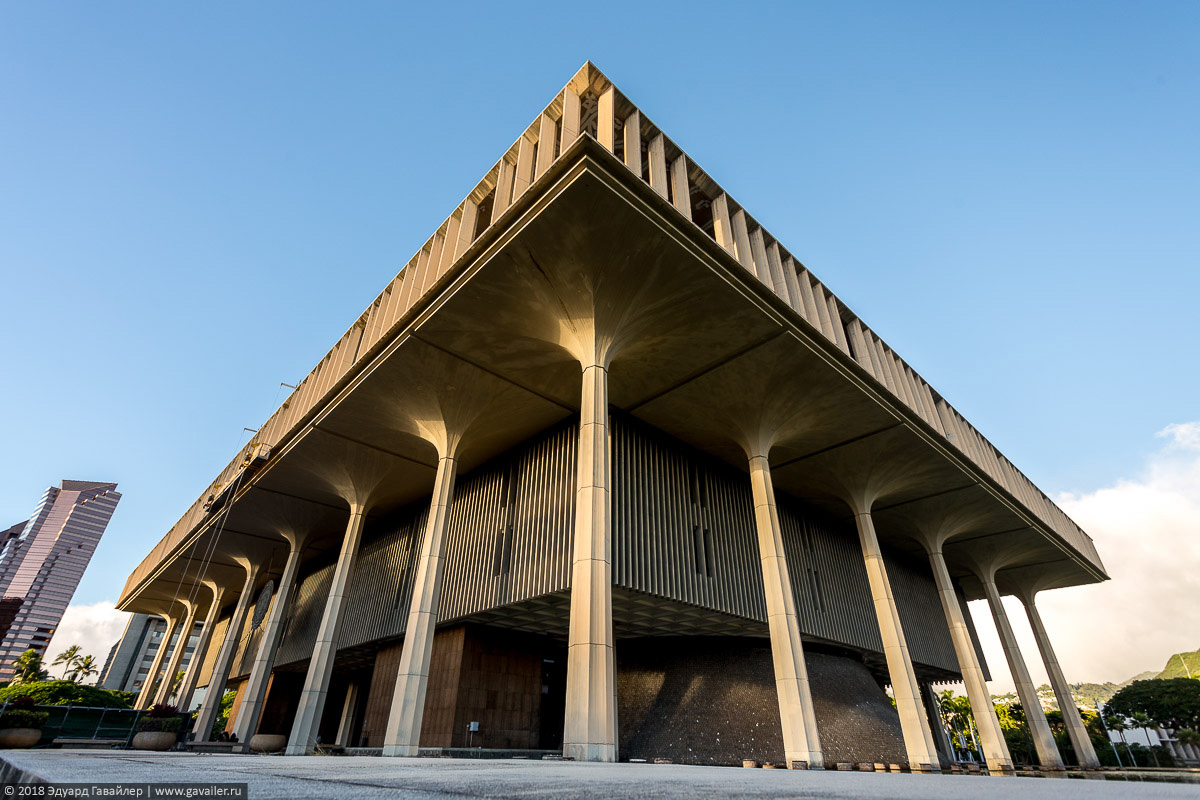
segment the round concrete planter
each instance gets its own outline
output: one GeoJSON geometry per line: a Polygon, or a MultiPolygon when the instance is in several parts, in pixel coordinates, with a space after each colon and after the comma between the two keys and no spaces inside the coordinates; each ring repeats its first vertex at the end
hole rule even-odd
{"type": "Polygon", "coordinates": [[[286,747],[287,741],[287,736],[280,734],[255,734],[250,739],[248,745],[250,751],[258,753],[275,753],[280,752],[286,747]]]}
{"type": "Polygon", "coordinates": [[[37,744],[41,737],[41,729],[35,728],[9,728],[0,730],[0,748],[28,748],[37,744]]]}
{"type": "Polygon", "coordinates": [[[165,751],[174,746],[177,740],[177,734],[172,731],[143,731],[135,734],[132,741],[132,747],[139,750],[160,751],[165,751]]]}

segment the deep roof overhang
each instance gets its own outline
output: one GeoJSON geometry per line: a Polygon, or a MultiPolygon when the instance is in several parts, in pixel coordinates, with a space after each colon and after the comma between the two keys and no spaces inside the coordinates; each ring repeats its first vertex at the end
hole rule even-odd
{"type": "Polygon", "coordinates": [[[579,409],[580,367],[572,345],[589,327],[612,344],[609,387],[611,404],[724,461],[746,469],[745,440],[768,430],[776,489],[844,516],[850,513],[843,494],[846,480],[873,480],[879,537],[901,548],[918,549],[911,526],[925,511],[956,512],[969,520],[944,548],[954,574],[965,577],[970,555],[1003,542],[1003,575],[1017,583],[1026,570],[1049,588],[1105,580],[1099,559],[1052,530],[827,338],[595,140],[582,134],[411,308],[392,334],[352,366],[324,402],[274,448],[264,468],[243,478],[226,507],[211,515],[127,586],[120,608],[151,613],[205,574],[219,574],[232,589],[241,584],[239,558],[259,558],[280,566],[285,550],[282,528],[313,530],[306,558],[337,547],[349,507],[347,492],[369,487],[371,513],[383,513],[429,494],[437,460],[436,427],[452,418],[464,431],[458,469],[463,473],[579,409]]]}

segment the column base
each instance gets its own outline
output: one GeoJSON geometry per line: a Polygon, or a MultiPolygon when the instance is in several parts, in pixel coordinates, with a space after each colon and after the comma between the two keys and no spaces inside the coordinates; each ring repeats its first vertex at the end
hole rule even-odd
{"type": "Polygon", "coordinates": [[[569,743],[563,745],[563,754],[565,758],[577,761],[600,762],[613,762],[617,761],[615,744],[607,744],[589,743],[573,744],[569,743]]]}
{"type": "Polygon", "coordinates": [[[384,745],[382,752],[382,756],[387,757],[417,757],[419,754],[419,746],[405,745],[384,745]]]}
{"type": "Polygon", "coordinates": [[[786,753],[785,762],[789,769],[798,770],[824,770],[823,758],[822,754],[817,754],[805,752],[786,753]]]}
{"type": "Polygon", "coordinates": [[[300,756],[309,755],[311,751],[307,746],[298,744],[296,745],[289,744],[284,751],[284,755],[289,756],[300,756]]]}

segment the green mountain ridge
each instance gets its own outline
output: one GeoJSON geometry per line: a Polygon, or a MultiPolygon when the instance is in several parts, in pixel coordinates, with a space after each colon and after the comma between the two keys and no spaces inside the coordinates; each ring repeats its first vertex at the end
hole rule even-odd
{"type": "Polygon", "coordinates": [[[1079,705],[1089,708],[1096,708],[1098,703],[1104,703],[1118,691],[1136,681],[1143,680],[1188,677],[1189,669],[1193,678],[1200,678],[1200,648],[1194,651],[1172,654],[1161,671],[1147,671],[1134,676],[1120,683],[1080,683],[1071,685],[1072,693],[1079,705]]]}
{"type": "Polygon", "coordinates": [[[1168,660],[1164,670],[1154,677],[1158,678],[1168,678],[1189,677],[1190,670],[1190,677],[1200,678],[1200,649],[1190,652],[1173,654],[1168,660]]]}

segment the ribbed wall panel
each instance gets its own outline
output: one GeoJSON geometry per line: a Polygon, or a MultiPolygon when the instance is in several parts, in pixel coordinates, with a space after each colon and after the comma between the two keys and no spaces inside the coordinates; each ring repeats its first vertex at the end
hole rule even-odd
{"type": "MultiPolygon", "coordinates": [[[[356,562],[353,577],[348,583],[346,604],[339,632],[339,649],[398,636],[405,630],[411,597],[417,557],[428,513],[428,500],[418,502],[396,513],[368,523],[365,539],[356,562]]],[[[276,661],[279,666],[308,658],[322,618],[335,564],[327,560],[303,571],[285,622],[285,629],[276,661]]]]}
{"type": "MultiPolygon", "coordinates": [[[[611,429],[612,464],[613,580],[617,586],[765,623],[766,613],[749,476],[733,467],[700,456],[666,436],[622,415],[613,415],[611,429]]],[[[458,481],[447,527],[438,622],[450,621],[568,588],[575,499],[577,421],[572,419],[506,456],[475,469],[458,481]]],[[[777,501],[793,592],[802,634],[859,650],[880,653],[881,643],[857,535],[850,523],[833,519],[781,494],[777,501]]],[[[429,501],[424,499],[388,517],[371,522],[351,580],[338,648],[391,639],[403,634],[429,501]]],[[[884,554],[914,662],[957,672],[953,650],[932,579],[922,564],[884,554]]],[[[331,558],[303,568],[276,662],[280,666],[307,659],[321,619],[334,565],[331,558]]],[[[247,671],[259,644],[257,632],[248,637],[238,662],[247,671]]]]}
{"type": "MultiPolygon", "coordinates": [[[[266,610],[260,615],[257,610],[262,595],[256,595],[255,600],[248,612],[244,628],[231,666],[230,677],[238,677],[248,675],[258,651],[262,633],[270,606],[270,600],[268,600],[266,610]],[[256,629],[250,630],[253,620],[261,617],[261,622],[256,629]]],[[[278,589],[277,584],[271,597],[272,601],[277,594],[278,589]]]]}
{"type": "Polygon", "coordinates": [[[789,498],[779,495],[777,502],[792,587],[802,633],[870,651],[881,652],[882,645],[861,550],[855,531],[819,517],[789,498]]]}
{"type": "Polygon", "coordinates": [[[344,615],[339,636],[339,647],[350,647],[378,639],[397,636],[405,631],[421,541],[428,515],[428,501],[421,501],[373,526],[372,535],[363,545],[356,566],[354,580],[349,584],[346,608],[354,610],[344,615]]]}
{"type": "MultiPolygon", "coordinates": [[[[441,622],[569,588],[570,540],[574,517],[574,484],[577,425],[573,423],[558,428],[533,443],[464,476],[458,482],[447,528],[439,616],[441,622]],[[513,511],[508,569],[497,572],[496,552],[508,521],[509,479],[515,482],[511,492],[513,511]]],[[[349,585],[346,609],[339,634],[339,649],[399,636],[405,631],[420,544],[429,511],[427,498],[385,518],[371,521],[349,585]]],[[[282,666],[308,658],[322,617],[335,563],[328,561],[304,566],[294,597],[275,664],[282,666]]]]}
{"type": "Polygon", "coordinates": [[[439,621],[444,621],[569,588],[571,535],[574,521],[576,457],[578,426],[574,422],[559,427],[512,455],[479,468],[458,483],[448,527],[439,621]],[[507,503],[511,502],[511,530],[506,534],[510,515],[507,503]]]}
{"type": "Polygon", "coordinates": [[[298,580],[285,621],[285,626],[275,661],[276,665],[284,665],[310,657],[332,582],[335,564],[326,563],[298,580]]]}
{"type": "Polygon", "coordinates": [[[635,422],[614,415],[612,422],[613,478],[613,519],[612,550],[613,584],[764,622],[766,617],[749,479],[727,468],[694,458],[681,448],[635,422]],[[699,480],[698,498],[689,484],[699,480]]]}
{"type": "MultiPolygon", "coordinates": [[[[744,473],[700,457],[662,435],[634,421],[615,415],[612,422],[613,452],[613,584],[723,612],[764,621],[766,616],[749,477],[744,473]],[[713,567],[710,578],[699,558],[695,539],[697,526],[710,530],[713,567]],[[707,498],[697,503],[688,484],[697,476],[707,498]]],[[[880,652],[882,645],[856,530],[779,493],[777,502],[792,588],[802,633],[861,650],[880,652]]],[[[918,663],[957,672],[957,663],[931,574],[922,565],[884,554],[913,660],[918,663]]]]}
{"type": "Polygon", "coordinates": [[[911,658],[915,662],[958,672],[959,668],[943,609],[928,562],[923,559],[911,559],[884,551],[884,559],[911,658]]]}

